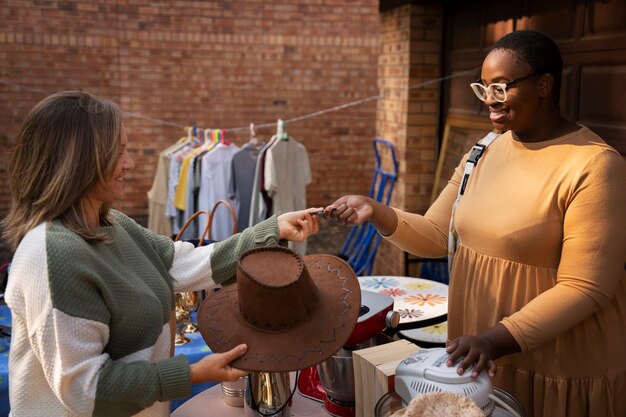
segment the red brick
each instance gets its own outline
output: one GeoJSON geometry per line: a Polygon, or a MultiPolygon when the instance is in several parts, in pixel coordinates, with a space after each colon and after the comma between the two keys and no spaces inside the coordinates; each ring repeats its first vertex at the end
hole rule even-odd
{"type": "MultiPolygon", "coordinates": [[[[0,49],[3,55],[0,68],[3,79],[47,92],[77,88],[98,93],[118,101],[125,110],[184,125],[191,123],[214,127],[235,127],[276,121],[277,117],[289,118],[378,94],[379,16],[377,1],[335,2],[285,0],[278,3],[257,1],[156,3],[146,0],[111,4],[81,0],[47,5],[11,2],[10,13],[1,12],[0,49]],[[286,105],[274,105],[277,100],[286,100],[286,105]]],[[[375,136],[377,104],[372,102],[293,124],[293,136],[306,146],[311,155],[320,155],[312,163],[314,183],[308,188],[308,201],[312,206],[323,205],[345,193],[367,193],[373,170],[371,141],[375,136]]],[[[126,117],[125,122],[138,159],[137,168],[129,180],[128,197],[119,207],[137,220],[145,222],[147,217],[146,192],[150,187],[158,153],[182,135],[181,129],[126,117]]],[[[13,142],[21,120],[43,96],[0,85],[0,119],[0,135],[13,142]]],[[[0,190],[6,190],[6,163],[9,153],[0,151],[0,190]]],[[[8,209],[10,196],[0,192],[0,218],[8,209]]],[[[261,139],[268,140],[275,128],[259,129],[261,139]]],[[[233,135],[235,142],[241,144],[248,140],[246,132],[233,135]]]]}

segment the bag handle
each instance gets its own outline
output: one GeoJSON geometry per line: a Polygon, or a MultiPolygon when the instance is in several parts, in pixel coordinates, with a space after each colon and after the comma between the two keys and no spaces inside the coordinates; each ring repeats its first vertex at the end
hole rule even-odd
{"type": "Polygon", "coordinates": [[[175,241],[178,241],[182,236],[184,232],[195,218],[203,214],[207,216],[207,221],[201,235],[200,236],[198,246],[201,246],[208,231],[210,240],[210,229],[211,225],[212,215],[205,210],[199,210],[192,214],[185,222],[181,228],[179,232],[175,238],[175,241]]]}
{"type": "Polygon", "coordinates": [[[208,239],[212,241],[212,233],[211,233],[213,218],[216,212],[218,207],[223,204],[227,207],[230,212],[231,216],[233,220],[233,228],[231,236],[237,233],[238,227],[237,216],[233,207],[229,202],[223,199],[219,199],[213,206],[209,217],[207,226],[208,230],[208,239]]]}
{"type": "Polygon", "coordinates": [[[453,205],[451,214],[448,239],[448,270],[451,280],[451,271],[455,253],[460,244],[460,239],[454,225],[454,220],[456,208],[464,194],[470,175],[477,165],[479,160],[488,146],[501,135],[494,132],[490,132],[477,143],[473,146],[465,165],[465,169],[459,187],[456,200],[453,205]]]}

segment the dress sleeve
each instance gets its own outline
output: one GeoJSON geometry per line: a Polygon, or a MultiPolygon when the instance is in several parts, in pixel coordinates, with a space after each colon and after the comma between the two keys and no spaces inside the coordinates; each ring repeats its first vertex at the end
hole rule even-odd
{"type": "Polygon", "coordinates": [[[531,349],[563,333],[601,309],[613,299],[620,281],[624,276],[624,263],[626,252],[626,192],[626,171],[623,159],[614,151],[601,151],[583,169],[568,193],[563,226],[563,244],[554,287],[539,295],[520,310],[502,321],[518,342],[523,350],[531,349]]]}
{"type": "Polygon", "coordinates": [[[458,189],[469,152],[457,167],[453,175],[442,192],[424,215],[410,213],[394,208],[398,219],[398,224],[396,229],[391,235],[383,237],[401,249],[414,255],[424,257],[444,257],[447,253],[448,236],[452,207],[457,196],[458,189]]]}

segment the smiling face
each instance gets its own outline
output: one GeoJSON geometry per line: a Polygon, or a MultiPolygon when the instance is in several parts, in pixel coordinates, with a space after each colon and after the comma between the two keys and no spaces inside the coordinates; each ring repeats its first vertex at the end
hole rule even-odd
{"type": "MultiPolygon", "coordinates": [[[[504,103],[499,102],[488,96],[485,102],[489,110],[489,116],[494,128],[502,131],[511,130],[521,136],[534,131],[540,119],[541,105],[546,94],[539,88],[538,77],[531,77],[518,82],[507,88],[506,92],[507,98],[504,103]]],[[[487,86],[493,83],[506,83],[519,78],[525,77],[535,72],[531,66],[517,58],[514,52],[501,49],[495,49],[490,52],[483,62],[481,77],[483,85],[487,86]]]]}
{"type": "Polygon", "coordinates": [[[89,206],[93,207],[98,209],[103,206],[110,206],[123,198],[125,194],[125,174],[134,169],[135,165],[128,149],[128,139],[123,126],[121,129],[118,160],[116,166],[106,184],[97,183],[87,195],[89,202],[89,206]]]}
{"type": "Polygon", "coordinates": [[[133,170],[135,166],[134,161],[129,152],[128,145],[128,139],[124,127],[121,130],[120,141],[119,158],[115,169],[108,183],[112,201],[119,201],[125,196],[125,174],[133,170]]]}

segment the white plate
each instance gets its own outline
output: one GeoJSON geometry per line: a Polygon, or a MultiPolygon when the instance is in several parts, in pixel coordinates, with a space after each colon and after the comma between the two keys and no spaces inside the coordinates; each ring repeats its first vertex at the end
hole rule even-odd
{"type": "Polygon", "coordinates": [[[415,323],[447,315],[448,295],[448,286],[438,282],[420,278],[396,276],[364,276],[358,278],[362,290],[372,291],[391,296],[394,300],[394,310],[400,313],[400,324],[415,323]]]}
{"type": "Polygon", "coordinates": [[[433,343],[442,344],[446,343],[447,335],[447,321],[427,327],[421,328],[398,331],[402,336],[410,340],[433,343]]]}

